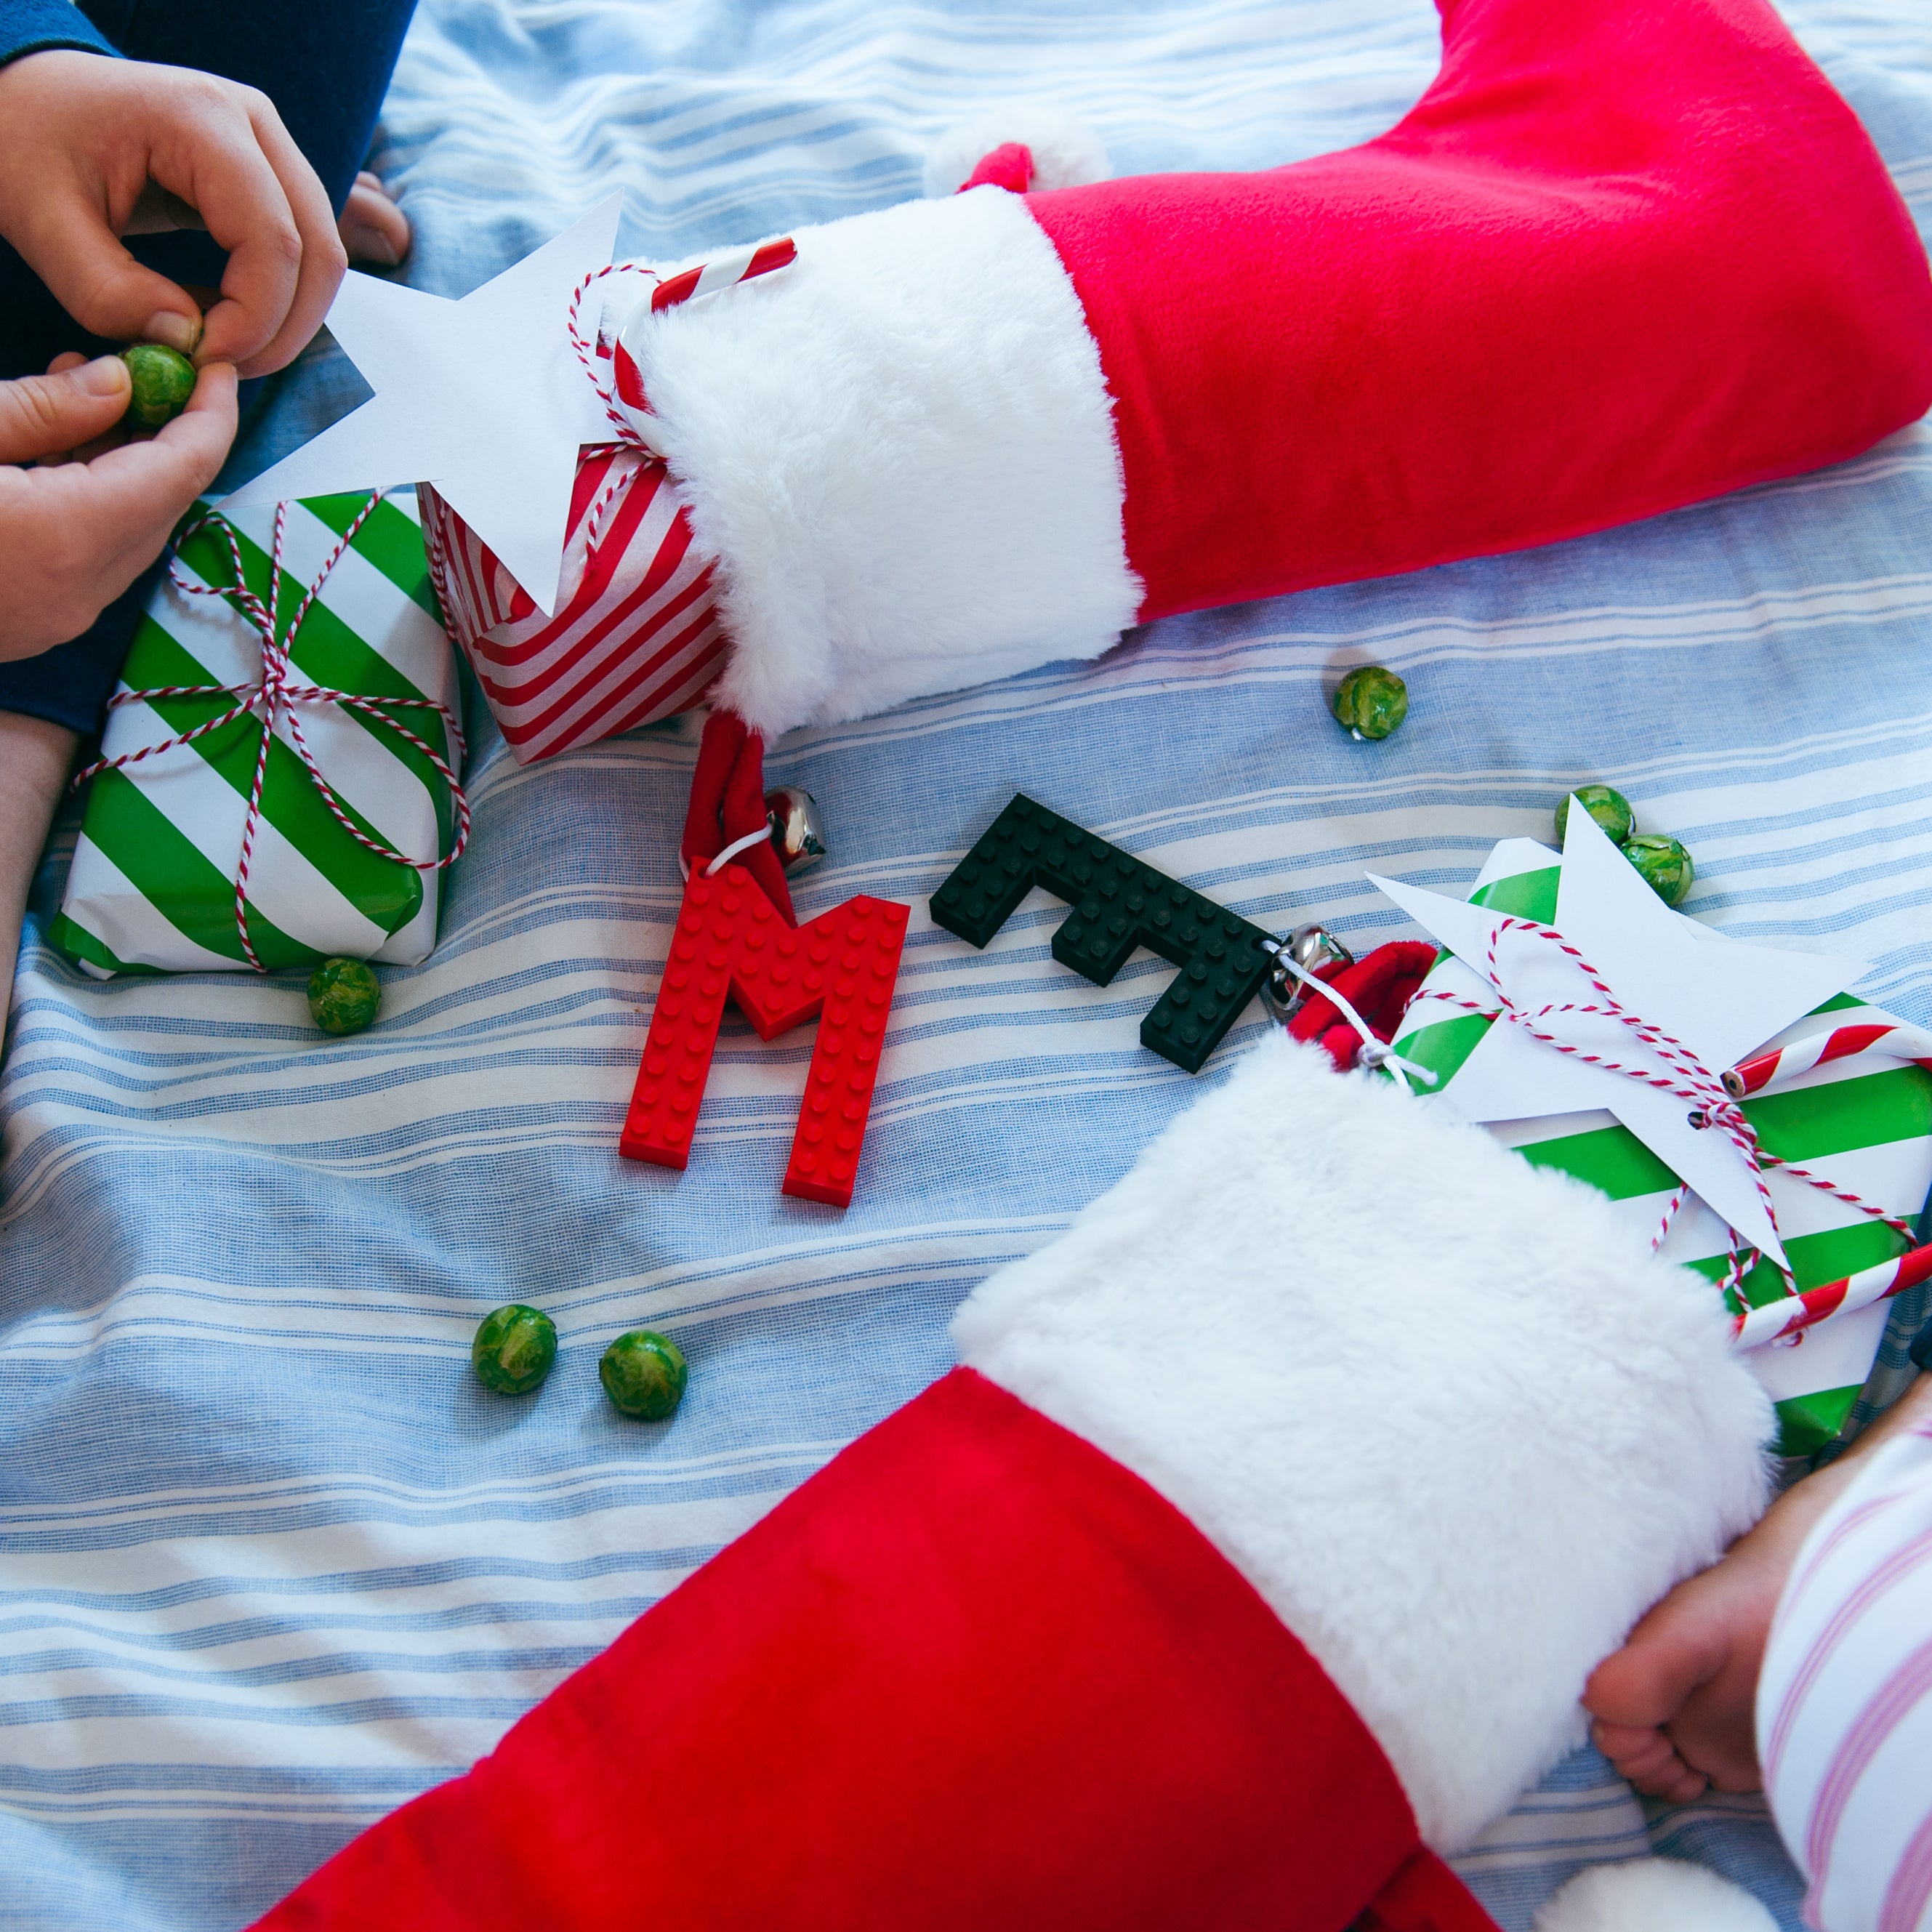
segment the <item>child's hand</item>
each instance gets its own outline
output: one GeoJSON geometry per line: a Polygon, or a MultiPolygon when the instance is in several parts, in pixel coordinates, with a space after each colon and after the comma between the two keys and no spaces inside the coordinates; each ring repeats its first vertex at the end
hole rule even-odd
{"type": "Polygon", "coordinates": [[[346,268],[346,256],[325,192],[265,95],[198,71],[128,62],[88,52],[56,50],[27,56],[0,69],[0,231],[83,328],[110,340],[161,341],[205,362],[235,363],[244,376],[268,373],[290,362],[319,328],[346,268]],[[198,223],[230,254],[219,298],[205,317],[188,292],[133,260],[120,236],[198,223]]]}
{"type": "Polygon", "coordinates": [[[217,475],[236,430],[236,370],[227,362],[205,363],[187,410],[152,438],[122,442],[83,461],[64,459],[113,435],[130,394],[127,366],[116,356],[88,363],[66,355],[46,376],[0,383],[0,661],[28,657],[79,634],[159,554],[177,520],[217,475]]]}

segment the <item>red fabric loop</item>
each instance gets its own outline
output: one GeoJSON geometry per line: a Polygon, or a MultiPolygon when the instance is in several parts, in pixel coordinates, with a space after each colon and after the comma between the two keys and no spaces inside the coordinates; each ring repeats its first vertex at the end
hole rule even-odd
{"type": "Polygon", "coordinates": [[[1000,145],[982,157],[959,190],[962,193],[981,185],[994,185],[1016,194],[1026,194],[1030,185],[1034,170],[1034,158],[1030,148],[1020,142],[1009,142],[1000,145]]]}
{"type": "MultiPolygon", "coordinates": [[[[1408,1004],[1437,958],[1437,949],[1426,942],[1398,941],[1385,944],[1348,968],[1322,971],[1318,976],[1350,1002],[1380,1040],[1391,1042],[1408,1004]]],[[[1312,994],[1289,1024],[1290,1036],[1301,1042],[1318,1041],[1340,1071],[1352,1067],[1363,1042],[1333,1002],[1312,994]]]]}
{"type": "MultiPolygon", "coordinates": [[[[767,821],[762,760],[764,741],[736,714],[721,709],[712,710],[704,730],[680,851],[687,868],[696,872],[734,841],[765,826],[767,821]]],[[[795,926],[796,920],[782,862],[768,840],[739,853],[735,861],[746,868],[787,922],[795,926]]]]}

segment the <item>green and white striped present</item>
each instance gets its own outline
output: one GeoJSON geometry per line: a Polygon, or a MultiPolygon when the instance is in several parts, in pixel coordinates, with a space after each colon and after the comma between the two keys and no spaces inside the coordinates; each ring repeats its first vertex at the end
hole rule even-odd
{"type": "MultiPolygon", "coordinates": [[[[372,851],[338,820],[294,745],[298,728],[348,819],[368,840],[428,866],[454,850],[461,801],[408,734],[430,744],[460,774],[458,671],[430,578],[413,497],[404,493],[375,502],[360,492],[286,506],[275,634],[284,641],[306,592],[353,529],[289,644],[290,680],[374,701],[367,709],[299,696],[278,710],[247,872],[248,935],[264,969],[305,966],[338,955],[412,964],[428,956],[436,938],[442,874],[372,851]]],[[[229,597],[188,595],[164,575],[134,638],[102,744],[103,760],[130,759],[147,747],[169,747],[93,776],[62,907],[50,937],[86,971],[250,970],[237,913],[236,879],[264,726],[254,710],[187,744],[170,742],[234,708],[237,698],[215,690],[173,697],[154,694],[170,687],[223,687],[242,694],[263,679],[263,638],[229,597]]],[[[248,587],[266,602],[276,510],[248,508],[194,530],[205,504],[184,520],[176,563],[188,582],[225,589],[236,581],[227,533],[232,531],[248,587]]]]}
{"type": "MultiPolygon", "coordinates": [[[[1742,1102],[1766,1154],[1808,1167],[1897,1219],[1916,1220],[1932,1186],[1932,1074],[1906,1062],[1868,1055],[1824,1064],[1742,1102]]],[[[1880,1302],[1753,1352],[1749,1359],[1778,1404],[1782,1454],[1807,1454],[1832,1438],[1843,1426],[1871,1369],[1889,1309],[1880,1302]]],[[[1679,1179],[1654,1152],[1607,1112],[1496,1124],[1491,1130],[1537,1165],[1558,1168],[1601,1189],[1648,1232],[1659,1225],[1679,1179]]],[[[1766,1174],[1797,1288],[1808,1290],[1894,1258],[1910,1245],[1889,1226],[1771,1168],[1766,1174]]],[[[1559,856],[1538,842],[1519,838],[1498,844],[1483,868],[1469,899],[1496,911],[1549,924],[1556,916],[1559,856]]],[[[1438,1074],[1443,1092],[1495,1018],[1468,1012],[1418,1025],[1394,1042],[1403,1058],[1438,1074]]],[[[1730,1271],[1729,1230],[1695,1196],[1686,1201],[1660,1252],[1719,1282],[1730,1271]]],[[[1779,1047],[1822,1030],[1862,1022],[1898,1023],[1851,994],[1840,994],[1765,1045],[1779,1047]]],[[[1742,1292],[1754,1306],[1785,1294],[1784,1278],[1761,1261],[1744,1276],[1742,1292]]],[[[1467,995],[1474,976],[1445,954],[1424,985],[1467,995]]]]}

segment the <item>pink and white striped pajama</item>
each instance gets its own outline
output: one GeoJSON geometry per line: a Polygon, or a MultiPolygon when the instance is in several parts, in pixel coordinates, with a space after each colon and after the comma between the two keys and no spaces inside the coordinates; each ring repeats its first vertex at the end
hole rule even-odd
{"type": "Polygon", "coordinates": [[[1757,1692],[1756,1727],[1767,1794],[1783,1837],[1810,1883],[1804,1916],[1820,1932],[1932,1932],[1932,1430],[1918,1429],[1885,1444],[1815,1527],[1796,1562],[1774,1619],[1757,1692]]]}

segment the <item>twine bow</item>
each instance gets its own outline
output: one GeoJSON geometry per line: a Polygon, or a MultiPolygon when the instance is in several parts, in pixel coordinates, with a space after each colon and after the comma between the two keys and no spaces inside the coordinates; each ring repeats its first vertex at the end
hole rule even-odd
{"type": "Polygon", "coordinates": [[[290,658],[293,640],[326,580],[385,493],[374,491],[328,554],[279,638],[278,614],[288,505],[277,507],[270,556],[269,587],[266,602],[248,586],[235,529],[215,511],[206,511],[177,535],[176,546],[206,529],[217,530],[226,542],[236,580],[226,586],[191,581],[172,553],[167,566],[172,584],[185,595],[226,598],[261,639],[261,675],[253,683],[189,685],[122,690],[110,700],[111,706],[172,698],[234,697],[238,701],[222,714],[160,742],[91,764],[75,776],[74,789],[103,771],[122,770],[195,742],[251,713],[260,721],[261,738],[248,800],[235,882],[234,906],[240,944],[253,970],[266,974],[249,932],[247,889],[262,805],[270,747],[278,722],[286,722],[289,738],[332,816],[356,842],[381,857],[424,873],[453,866],[466,848],[470,827],[470,802],[456,773],[436,748],[390,714],[397,708],[433,710],[441,716],[461,758],[467,750],[459,722],[450,708],[434,698],[380,697],[297,681],[290,658]],[[457,836],[448,855],[432,860],[416,860],[367,835],[353,820],[306,743],[297,706],[306,704],[332,704],[379,718],[426,757],[447,784],[458,820],[457,836]]]}
{"type": "MultiPolygon", "coordinates": [[[[1712,1070],[1684,1043],[1624,1004],[1583,955],[1556,928],[1517,916],[1504,916],[1492,927],[1482,970],[1498,1003],[1494,1008],[1439,988],[1418,992],[1411,1006],[1430,999],[1508,1022],[1556,1051],[1687,1101],[1693,1126],[1720,1133],[1730,1142],[1751,1174],[1770,1226],[1779,1234],[1775,1207],[1762,1173],[1774,1167],[1893,1228],[1910,1241],[1914,1238],[1910,1226],[1828,1179],[1763,1151],[1755,1127],[1722,1074],[1712,1070]],[[1514,999],[1504,982],[1501,949],[1510,938],[1554,946],[1570,959],[1597,996],[1593,1000],[1559,1002],[1528,1009],[1514,999]],[[1613,1019],[1650,1050],[1658,1065],[1632,1064],[1586,1048],[1550,1030],[1551,1024],[1570,1016],[1613,1019]]],[[[1749,1262],[1760,1254],[1730,1228],[1730,1262],[1722,1288],[1736,1302],[1749,1262]]],[[[1662,1245],[1688,1192],[1681,1184],[1671,1197],[1651,1243],[1653,1250],[1662,1245]]],[[[1779,1267],[1791,1294],[1798,1292],[1788,1268],[1779,1267]]]]}

